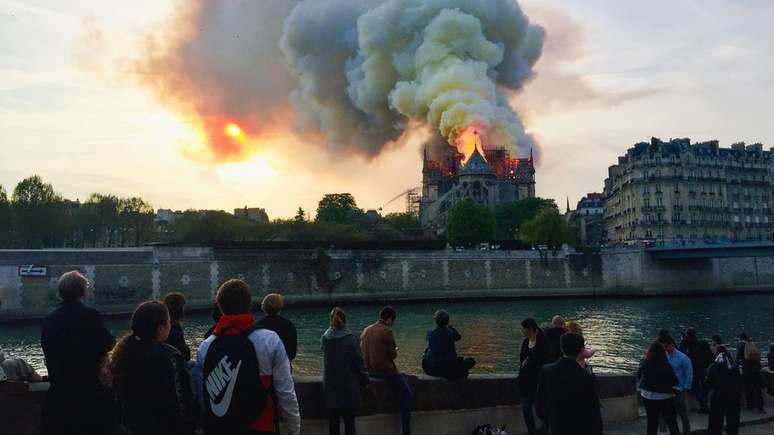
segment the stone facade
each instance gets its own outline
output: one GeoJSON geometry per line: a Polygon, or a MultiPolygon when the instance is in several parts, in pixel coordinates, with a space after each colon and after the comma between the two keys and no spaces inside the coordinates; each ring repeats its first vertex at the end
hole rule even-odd
{"type": "Polygon", "coordinates": [[[623,244],[641,241],[649,242],[680,243],[691,241],[713,241],[718,242],[771,240],[774,232],[774,213],[772,209],[772,175],[774,171],[774,152],[763,150],[761,144],[746,145],[742,143],[734,144],[730,149],[720,148],[717,141],[692,144],[689,139],[674,139],[666,142],[653,138],[650,143],[638,143],[609,168],[609,175],[605,182],[605,230],[609,244],[623,244]]]}

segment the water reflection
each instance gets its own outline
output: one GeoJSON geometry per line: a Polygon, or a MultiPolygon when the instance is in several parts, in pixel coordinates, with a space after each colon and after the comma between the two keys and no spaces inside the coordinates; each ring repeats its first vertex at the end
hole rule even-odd
{"type": "MultiPolygon", "coordinates": [[[[774,342],[774,295],[751,295],[746,296],[718,296],[694,298],[594,299],[588,298],[482,302],[419,303],[397,305],[398,316],[395,333],[399,348],[398,366],[401,370],[412,373],[421,372],[421,356],[426,344],[425,339],[427,331],[434,327],[432,314],[439,308],[446,308],[452,316],[451,322],[464,337],[457,347],[461,355],[474,357],[478,362],[474,372],[515,372],[518,367],[518,356],[521,339],[519,323],[523,318],[532,317],[545,325],[555,313],[579,321],[583,327],[587,342],[598,350],[590,362],[601,371],[634,371],[648,343],[660,328],[668,328],[679,339],[678,331],[690,326],[695,327],[702,337],[718,334],[735,346],[737,335],[743,330],[751,334],[761,349],[768,349],[768,345],[774,342]]],[[[294,365],[297,375],[319,374],[321,365],[320,338],[328,323],[328,308],[300,308],[286,310],[283,314],[296,323],[299,330],[299,353],[294,365]]],[[[45,368],[39,345],[39,326],[34,324],[0,325],[0,346],[4,351],[24,357],[37,368],[45,368]]],[[[376,320],[380,306],[345,306],[352,331],[357,334],[376,320]]],[[[204,313],[188,317],[185,327],[187,340],[194,350],[211,324],[209,315],[204,313]]],[[[128,319],[108,320],[108,327],[116,334],[122,334],[128,326],[128,319]]]]}

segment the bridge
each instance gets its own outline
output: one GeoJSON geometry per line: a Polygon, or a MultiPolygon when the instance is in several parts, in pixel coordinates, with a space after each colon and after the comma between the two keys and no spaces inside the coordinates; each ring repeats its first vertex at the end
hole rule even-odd
{"type": "Polygon", "coordinates": [[[774,257],[774,242],[755,242],[733,243],[716,244],[671,242],[667,244],[648,247],[645,248],[645,252],[649,254],[652,259],[659,260],[707,259],[712,258],[753,257],[774,257]]]}

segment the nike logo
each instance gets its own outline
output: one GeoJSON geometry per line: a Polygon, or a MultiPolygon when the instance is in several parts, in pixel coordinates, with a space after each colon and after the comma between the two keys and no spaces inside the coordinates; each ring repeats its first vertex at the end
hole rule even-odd
{"type": "Polygon", "coordinates": [[[236,367],[232,368],[227,356],[224,356],[210,374],[206,381],[206,387],[208,392],[210,403],[210,407],[213,414],[218,417],[223,417],[228,411],[232,400],[233,392],[241,365],[241,360],[237,362],[236,367]],[[223,394],[220,401],[216,402],[215,400],[222,392],[223,394]]]}

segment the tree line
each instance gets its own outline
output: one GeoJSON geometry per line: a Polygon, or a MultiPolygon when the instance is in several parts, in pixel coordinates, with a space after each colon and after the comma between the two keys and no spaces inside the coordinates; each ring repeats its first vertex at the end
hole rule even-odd
{"type": "MultiPolygon", "coordinates": [[[[0,185],[0,248],[126,247],[158,242],[205,244],[239,241],[377,241],[430,240],[435,237],[424,232],[417,216],[409,213],[390,213],[383,217],[360,209],[350,193],[325,194],[319,202],[314,216],[300,207],[292,218],[258,222],[219,210],[188,210],[177,214],[168,221],[157,221],[152,205],[140,197],[123,198],[108,194],[93,193],[82,203],[67,200],[39,176],[34,175],[19,182],[9,196],[0,185]]],[[[454,246],[473,246],[479,243],[497,240],[519,240],[532,245],[547,245],[555,247],[574,240],[574,236],[562,218],[553,200],[531,198],[515,202],[499,204],[492,210],[469,200],[458,201],[449,209],[444,238],[454,246]]]]}

